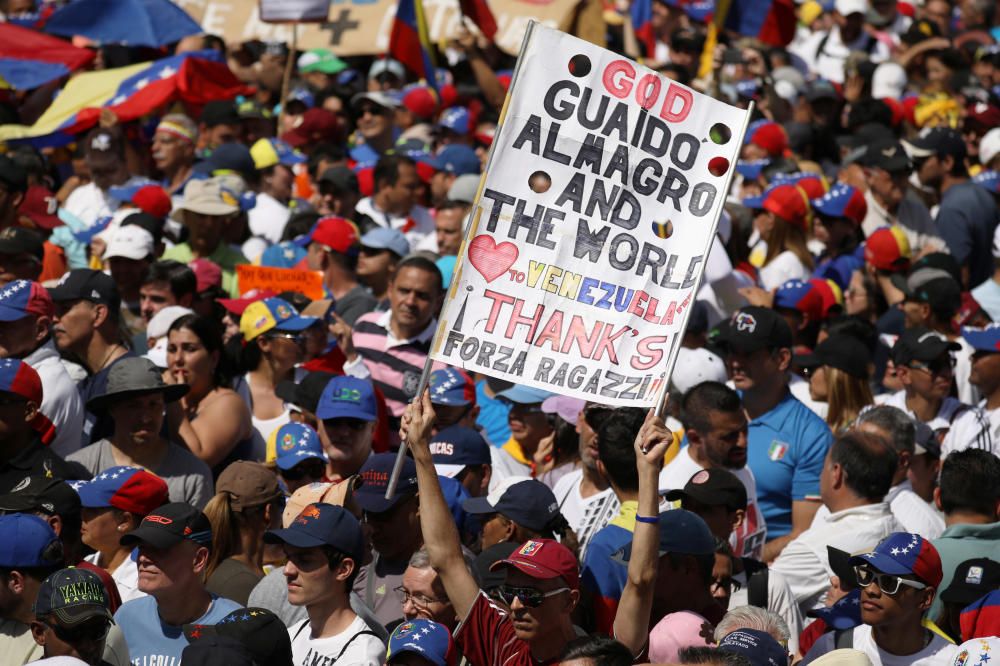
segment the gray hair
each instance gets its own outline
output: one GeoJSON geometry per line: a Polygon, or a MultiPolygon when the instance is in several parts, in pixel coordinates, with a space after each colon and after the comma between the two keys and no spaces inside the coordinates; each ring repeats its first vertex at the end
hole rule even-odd
{"type": "MultiPolygon", "coordinates": [[[[407,566],[417,569],[427,569],[432,567],[427,549],[423,547],[412,554],[407,566]]],[[[462,554],[467,570],[478,585],[480,583],[476,565],[476,555],[470,550],[462,545],[462,554]]]]}
{"type": "Polygon", "coordinates": [[[869,423],[882,430],[890,436],[890,444],[897,454],[904,452],[914,453],[916,433],[914,421],[904,412],[896,407],[885,405],[880,405],[863,410],[859,415],[855,424],[869,423]]]}
{"type": "Polygon", "coordinates": [[[716,643],[720,642],[725,636],[739,629],[754,629],[767,633],[782,645],[787,645],[790,637],[790,632],[787,624],[783,618],[774,612],[754,606],[746,605],[729,610],[716,627],[714,635],[716,643]]]}

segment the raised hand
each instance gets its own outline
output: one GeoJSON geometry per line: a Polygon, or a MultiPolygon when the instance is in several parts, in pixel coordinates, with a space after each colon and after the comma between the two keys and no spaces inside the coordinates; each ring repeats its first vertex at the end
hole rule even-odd
{"type": "Polygon", "coordinates": [[[665,454],[673,439],[672,433],[666,426],[662,418],[655,415],[655,409],[650,409],[634,443],[637,465],[640,469],[647,468],[652,468],[658,471],[662,467],[665,454]]]}

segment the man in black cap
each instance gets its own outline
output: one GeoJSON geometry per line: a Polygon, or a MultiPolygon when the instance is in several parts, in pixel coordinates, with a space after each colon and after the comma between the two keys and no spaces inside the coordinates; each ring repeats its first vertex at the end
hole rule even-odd
{"type": "Polygon", "coordinates": [[[185,503],[169,503],[145,517],[139,527],[121,537],[122,546],[138,546],[138,589],[148,595],[125,603],[115,615],[115,621],[121,628],[130,647],[130,658],[137,663],[179,663],[182,652],[188,641],[181,628],[187,624],[216,624],[231,612],[240,608],[236,602],[209,594],[203,581],[211,546],[211,525],[203,513],[185,503]]]}
{"type": "MultiPolygon", "coordinates": [[[[119,330],[120,298],[113,278],[99,271],[88,269],[77,269],[67,273],[49,293],[56,305],[53,321],[53,335],[56,345],[61,352],[71,354],[82,363],[90,375],[78,385],[83,404],[92,398],[105,393],[108,371],[118,360],[135,355],[121,343],[119,330]]],[[[108,416],[88,411],[85,417],[81,445],[85,446],[108,436],[114,431],[108,416]]]]}
{"type": "Polygon", "coordinates": [[[882,404],[896,407],[912,418],[929,426],[941,438],[941,459],[945,458],[951,452],[968,448],[982,449],[993,452],[993,443],[988,419],[979,408],[961,402],[950,395],[954,374],[954,361],[951,353],[961,348],[959,344],[948,340],[939,333],[922,326],[907,328],[893,346],[891,353],[896,375],[904,387],[890,396],[882,404]]]}
{"type": "Polygon", "coordinates": [[[239,609],[226,616],[218,623],[213,625],[195,624],[184,626],[184,634],[193,645],[214,636],[231,638],[237,641],[250,651],[256,664],[272,666],[292,666],[292,656],[290,639],[288,630],[277,615],[266,609],[250,607],[245,609],[239,609]]]}
{"type": "Polygon", "coordinates": [[[32,230],[15,226],[9,226],[0,230],[0,288],[17,279],[36,281],[42,273],[44,254],[44,242],[41,236],[32,230]]]}
{"type": "Polygon", "coordinates": [[[994,231],[1000,219],[1000,214],[995,201],[987,190],[971,182],[966,166],[966,145],[959,131],[945,127],[926,129],[916,138],[904,144],[915,165],[920,182],[940,195],[940,203],[934,223],[940,235],[946,242],[951,253],[962,267],[962,286],[967,289],[980,284],[991,276],[993,264],[990,250],[994,231]]]}
{"type": "Polygon", "coordinates": [[[125,145],[121,131],[117,129],[97,128],[90,132],[83,141],[85,159],[91,178],[90,182],[74,189],[65,202],[63,208],[75,218],[87,225],[95,223],[99,218],[111,215],[117,208],[120,202],[109,194],[110,187],[128,184],[130,180],[125,158],[125,145]]]}
{"type": "Polygon", "coordinates": [[[910,162],[902,145],[893,138],[873,142],[863,149],[857,162],[863,169],[869,187],[865,194],[867,213],[862,223],[862,229],[866,237],[882,226],[898,226],[904,231],[914,254],[928,247],[937,250],[945,248],[944,242],[939,236],[926,205],[910,190],[908,179],[911,169],[910,162]]]}
{"type": "Polygon", "coordinates": [[[66,568],[52,574],[41,584],[34,606],[35,619],[30,624],[33,638],[43,649],[44,657],[73,657],[81,660],[90,666],[105,666],[104,656],[105,642],[113,622],[107,589],[95,573],[84,569],[66,568]]]}
{"type": "Polygon", "coordinates": [[[819,478],[831,439],[831,433],[826,423],[791,394],[788,387],[791,358],[792,332],[786,321],[773,310],[751,306],[737,311],[721,330],[719,341],[726,353],[726,361],[735,390],[742,392],[743,405],[749,418],[747,460],[757,482],[757,496],[770,541],[764,546],[763,560],[769,561],[777,557],[786,544],[809,527],[818,508],[819,478]]]}
{"type": "Polygon", "coordinates": [[[317,183],[319,191],[319,200],[317,210],[322,216],[334,216],[350,218],[360,198],[359,187],[356,174],[346,166],[338,165],[327,168],[321,175],[317,183]]]}
{"type": "Polygon", "coordinates": [[[988,558],[982,557],[964,561],[955,569],[949,585],[939,593],[938,598],[943,607],[941,616],[936,619],[936,624],[952,638],[955,643],[960,643],[962,639],[960,616],[962,610],[987,594],[1000,588],[1000,563],[988,558]]]}

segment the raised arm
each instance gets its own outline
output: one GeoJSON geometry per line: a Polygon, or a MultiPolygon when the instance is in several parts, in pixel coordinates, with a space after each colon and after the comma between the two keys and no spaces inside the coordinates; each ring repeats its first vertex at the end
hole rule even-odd
{"type": "Polygon", "coordinates": [[[639,483],[637,520],[635,526],[630,557],[628,564],[628,578],[614,619],[614,637],[625,645],[634,656],[640,654],[648,640],[650,617],[659,556],[659,528],[658,524],[659,506],[658,481],[665,453],[672,441],[672,435],[660,417],[654,416],[654,411],[650,410],[634,442],[639,483]]]}
{"type": "Polygon", "coordinates": [[[402,419],[400,434],[408,443],[416,465],[420,505],[419,514],[424,543],[428,553],[431,565],[441,578],[446,592],[459,619],[465,619],[479,593],[479,587],[465,565],[458,531],[441,489],[428,444],[435,417],[428,390],[418,398],[408,405],[402,419]]]}

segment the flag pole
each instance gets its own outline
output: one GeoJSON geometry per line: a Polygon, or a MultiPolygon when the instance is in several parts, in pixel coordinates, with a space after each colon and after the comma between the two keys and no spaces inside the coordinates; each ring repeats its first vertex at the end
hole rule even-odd
{"type": "MultiPolygon", "coordinates": [[[[497,128],[487,159],[486,166],[481,176],[475,199],[471,219],[465,231],[462,245],[458,253],[459,260],[464,256],[469,238],[474,234],[481,212],[480,203],[490,165],[499,144],[511,98],[521,69],[524,53],[531,38],[536,21],[532,20],[528,25],[523,39],[510,86],[498,119],[497,128]]],[[[406,456],[407,442],[404,435],[401,440],[397,455],[386,490],[385,498],[391,501],[395,492],[406,456]]],[[[419,400],[427,386],[433,362],[430,353],[428,353],[420,379],[414,400],[419,400]]],[[[438,348],[445,328],[444,321],[439,320],[430,349],[434,350],[438,348]]],[[[451,292],[456,289],[461,268],[461,260],[456,265],[456,273],[452,279],[451,292]]]]}

